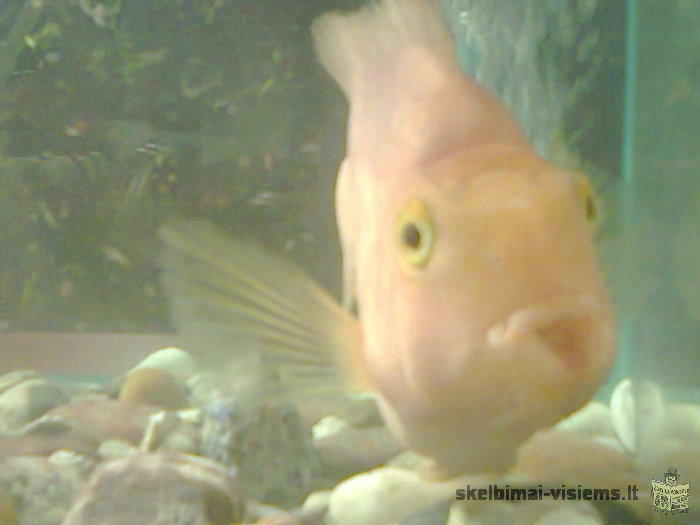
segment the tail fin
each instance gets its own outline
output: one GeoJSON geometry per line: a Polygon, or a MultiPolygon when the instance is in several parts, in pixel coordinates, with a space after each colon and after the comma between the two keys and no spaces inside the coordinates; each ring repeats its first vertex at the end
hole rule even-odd
{"type": "Polygon", "coordinates": [[[348,96],[354,84],[363,73],[380,69],[393,62],[408,49],[420,48],[450,61],[459,67],[450,32],[443,19],[435,0],[385,0],[380,3],[367,6],[353,14],[328,13],[319,17],[311,27],[317,54],[322,64],[348,96]]]}
{"type": "Polygon", "coordinates": [[[357,351],[359,332],[358,322],[301,270],[289,262],[269,254],[250,243],[230,238],[205,221],[180,221],[167,224],[158,233],[165,246],[161,260],[163,285],[169,297],[173,318],[185,341],[191,341],[192,349],[206,367],[221,371],[224,380],[236,391],[253,389],[259,397],[263,383],[269,384],[278,381],[281,391],[305,395],[343,393],[345,361],[357,351]]]}

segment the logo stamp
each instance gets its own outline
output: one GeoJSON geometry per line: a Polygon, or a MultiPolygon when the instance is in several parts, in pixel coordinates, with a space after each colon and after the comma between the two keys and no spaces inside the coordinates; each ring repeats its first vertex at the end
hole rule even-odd
{"type": "Polygon", "coordinates": [[[687,513],[689,506],[689,484],[678,484],[679,476],[676,468],[669,467],[668,472],[665,473],[663,481],[652,480],[652,503],[655,510],[666,514],[687,513]]]}

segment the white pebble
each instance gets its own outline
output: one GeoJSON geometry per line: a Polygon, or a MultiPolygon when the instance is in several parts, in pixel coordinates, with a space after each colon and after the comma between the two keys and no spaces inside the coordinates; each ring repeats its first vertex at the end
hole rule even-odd
{"type": "Polygon", "coordinates": [[[197,372],[198,368],[194,358],[187,352],[181,349],[174,347],[169,347],[157,351],[149,355],[132,369],[131,371],[142,368],[154,368],[168,373],[180,381],[184,383],[197,372]]]}
{"type": "Polygon", "coordinates": [[[615,388],[611,396],[610,407],[613,427],[619,440],[627,450],[641,454],[647,446],[653,446],[653,442],[658,439],[663,429],[664,404],[660,390],[655,384],[648,382],[639,383],[634,390],[631,379],[623,379],[615,388]]]}
{"type": "Polygon", "coordinates": [[[393,467],[383,467],[354,476],[337,485],[330,496],[327,523],[337,525],[360,523],[367,525],[381,525],[389,523],[397,523],[404,519],[441,503],[454,500],[455,490],[468,484],[486,486],[489,482],[482,478],[472,477],[468,478],[455,478],[444,481],[428,481],[422,478],[414,471],[393,467]]]}
{"type": "Polygon", "coordinates": [[[602,403],[594,401],[589,403],[556,425],[556,430],[575,433],[582,436],[614,435],[611,418],[610,409],[602,403]]]}
{"type": "Polygon", "coordinates": [[[98,456],[104,460],[112,459],[136,453],[137,452],[137,448],[129,443],[119,440],[108,440],[101,443],[97,451],[98,456]]]}

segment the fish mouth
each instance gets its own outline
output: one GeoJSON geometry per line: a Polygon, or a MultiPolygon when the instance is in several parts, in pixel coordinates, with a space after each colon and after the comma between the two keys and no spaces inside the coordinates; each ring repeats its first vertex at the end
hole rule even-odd
{"type": "Polygon", "coordinates": [[[559,297],[516,310],[509,315],[504,321],[491,327],[486,334],[488,345],[495,350],[542,349],[555,355],[569,368],[579,368],[586,365],[592,352],[610,338],[610,326],[606,314],[606,301],[594,295],[587,294],[559,297]]]}

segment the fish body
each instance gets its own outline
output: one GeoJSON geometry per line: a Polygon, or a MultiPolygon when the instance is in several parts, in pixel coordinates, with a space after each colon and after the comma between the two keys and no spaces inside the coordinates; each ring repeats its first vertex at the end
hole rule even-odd
{"type": "MultiPolygon", "coordinates": [[[[514,464],[519,446],[538,430],[550,426],[585,404],[603,381],[613,361],[615,346],[614,320],[603,278],[598,268],[582,175],[561,171],[538,157],[504,104],[459,68],[450,34],[436,5],[423,0],[385,0],[350,14],[326,13],[311,28],[320,62],[340,86],[349,102],[346,156],[340,168],[336,188],[336,212],[343,253],[344,306],[356,306],[355,318],[296,268],[234,239],[223,240],[211,226],[197,222],[165,226],[164,281],[181,326],[198,316],[207,318],[208,328],[229,323],[238,335],[257,337],[284,365],[280,374],[299,390],[323,383],[330,390],[344,385],[345,371],[354,375],[353,386],[376,391],[387,426],[409,447],[432,458],[443,469],[460,472],[503,471],[514,464]]],[[[220,362],[231,359],[229,351],[208,352],[220,362]]]]}
{"type": "Polygon", "coordinates": [[[475,470],[507,467],[514,459],[517,446],[539,428],[551,425],[586,402],[595,392],[613,360],[614,340],[612,314],[595,255],[591,230],[573,175],[556,169],[537,156],[512,116],[500,101],[460,69],[448,31],[435,5],[422,0],[387,0],[350,15],[326,14],[313,26],[319,60],[340,85],[349,101],[348,148],[337,182],[337,217],[344,253],[345,293],[356,301],[363,335],[359,359],[368,383],[380,391],[386,421],[407,444],[449,468],[475,470]],[[418,231],[422,239],[403,238],[418,231]]]}

